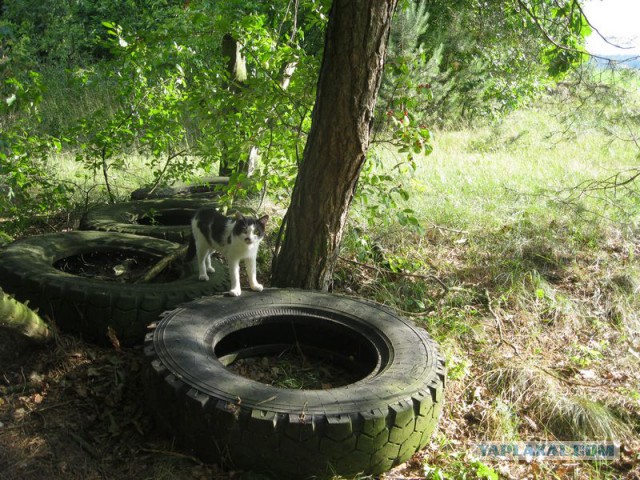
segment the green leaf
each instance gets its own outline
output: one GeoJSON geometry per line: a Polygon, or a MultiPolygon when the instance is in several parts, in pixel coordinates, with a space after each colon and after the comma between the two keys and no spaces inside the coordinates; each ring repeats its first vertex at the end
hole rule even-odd
{"type": "Polygon", "coordinates": [[[492,468],[481,462],[476,462],[476,474],[480,479],[493,480],[499,480],[499,477],[496,471],[492,468]]]}

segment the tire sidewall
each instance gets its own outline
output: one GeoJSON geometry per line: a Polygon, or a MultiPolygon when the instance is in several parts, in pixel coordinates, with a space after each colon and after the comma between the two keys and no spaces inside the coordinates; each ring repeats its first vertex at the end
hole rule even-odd
{"type": "Polygon", "coordinates": [[[276,478],[334,478],[335,474],[352,476],[358,473],[379,474],[410,458],[413,453],[426,445],[436,427],[442,411],[445,374],[444,361],[435,344],[426,333],[385,307],[363,300],[316,292],[268,289],[260,293],[243,293],[241,298],[208,297],[184,305],[166,315],[147,336],[144,349],[149,361],[144,377],[147,402],[160,428],[167,431],[179,444],[204,460],[271,474],[276,478]],[[255,319],[251,312],[257,310],[267,314],[286,315],[290,312],[307,309],[323,311],[328,318],[317,321],[329,321],[337,315],[340,320],[376,343],[381,338],[386,339],[389,355],[375,372],[347,386],[325,390],[289,390],[262,384],[232,373],[219,362],[212,348],[212,339],[219,333],[249,327],[255,319]]]}
{"type": "Polygon", "coordinates": [[[209,282],[198,281],[196,273],[192,273],[174,281],[163,283],[122,283],[78,276],[61,271],[54,266],[57,261],[66,257],[98,251],[116,250],[147,254],[160,258],[181,248],[179,244],[151,237],[109,232],[86,231],[82,232],[69,232],[30,237],[13,243],[0,252],[0,285],[19,300],[26,302],[55,323],[62,331],[80,335],[87,340],[105,344],[108,327],[112,328],[121,342],[126,345],[142,343],[148,324],[157,320],[162,312],[174,308],[181,303],[226,290],[229,286],[226,271],[219,263],[216,273],[211,275],[209,282]]]}
{"type": "Polygon", "coordinates": [[[318,292],[268,289],[260,293],[245,292],[241,300],[223,297],[210,297],[191,302],[168,314],[156,327],[153,337],[153,343],[160,358],[173,373],[189,386],[216,399],[233,402],[239,397],[246,408],[258,408],[290,414],[304,410],[307,414],[336,415],[379,408],[383,398],[386,405],[399,401],[405,401],[418,391],[426,390],[437,376],[439,358],[434,343],[422,329],[415,328],[410,322],[383,306],[368,301],[318,292]],[[229,333],[237,329],[251,326],[252,312],[281,312],[286,308],[298,308],[316,310],[337,318],[346,326],[369,338],[375,337],[376,343],[384,342],[388,355],[376,373],[345,387],[325,390],[289,390],[261,384],[238,376],[216,361],[211,340],[221,329],[229,333]],[[193,348],[182,348],[186,344],[193,348]]]}
{"type": "Polygon", "coordinates": [[[214,204],[211,199],[201,198],[160,198],[154,199],[125,202],[109,205],[104,205],[92,208],[83,217],[80,223],[80,230],[88,230],[111,231],[138,235],[149,236],[182,243],[189,240],[191,233],[191,219],[197,210],[203,206],[214,204]],[[136,223],[138,218],[142,218],[154,212],[160,214],[171,214],[180,218],[184,216],[184,225],[143,224],[136,223]]]}

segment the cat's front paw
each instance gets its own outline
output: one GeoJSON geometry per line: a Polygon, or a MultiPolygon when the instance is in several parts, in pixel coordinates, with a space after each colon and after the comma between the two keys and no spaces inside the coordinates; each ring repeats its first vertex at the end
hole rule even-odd
{"type": "Polygon", "coordinates": [[[206,271],[209,273],[214,273],[215,271],[215,269],[213,267],[209,266],[206,269],[206,271]]]}
{"type": "Polygon", "coordinates": [[[209,279],[208,275],[204,274],[200,274],[199,276],[199,280],[202,281],[208,281],[209,279]]]}
{"type": "Polygon", "coordinates": [[[227,293],[231,296],[237,297],[241,295],[241,289],[239,286],[238,288],[232,289],[227,293]]]}
{"type": "Polygon", "coordinates": [[[254,291],[261,292],[263,289],[263,285],[258,283],[254,283],[256,284],[253,284],[249,287],[254,291]]]}

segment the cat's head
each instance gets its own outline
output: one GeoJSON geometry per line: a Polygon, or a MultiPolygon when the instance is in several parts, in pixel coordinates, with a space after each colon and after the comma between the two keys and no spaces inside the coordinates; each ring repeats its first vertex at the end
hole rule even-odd
{"type": "Polygon", "coordinates": [[[269,216],[265,215],[259,218],[248,217],[241,214],[237,213],[235,217],[235,223],[233,231],[234,236],[244,241],[247,245],[251,245],[255,243],[259,243],[264,237],[267,223],[269,216]]]}

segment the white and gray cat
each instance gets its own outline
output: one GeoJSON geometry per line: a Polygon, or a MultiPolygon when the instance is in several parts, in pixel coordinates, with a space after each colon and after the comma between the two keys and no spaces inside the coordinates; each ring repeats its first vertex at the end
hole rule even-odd
{"type": "MultiPolygon", "coordinates": [[[[229,294],[233,296],[241,296],[240,275],[240,261],[244,261],[250,287],[253,291],[262,291],[263,287],[256,279],[256,258],[259,246],[264,237],[266,225],[269,218],[266,214],[258,219],[237,214],[232,217],[225,216],[212,207],[203,207],[196,212],[191,222],[193,237],[192,241],[195,245],[199,273],[199,280],[206,281],[210,279],[207,274],[215,271],[211,263],[212,252],[217,251],[224,256],[228,264],[231,286],[229,294]]],[[[188,250],[192,251],[194,245],[192,244],[188,250]]]]}

